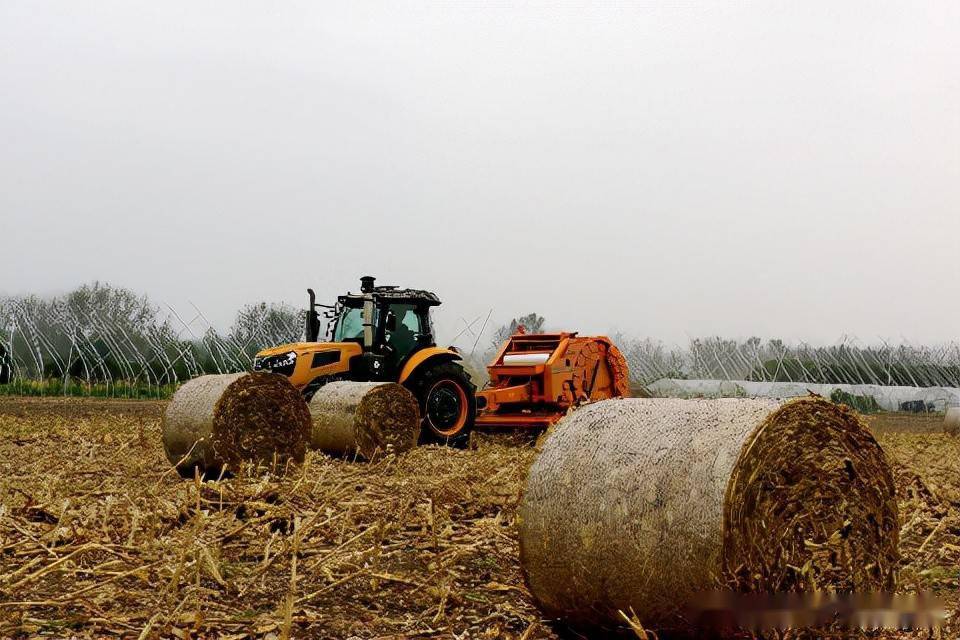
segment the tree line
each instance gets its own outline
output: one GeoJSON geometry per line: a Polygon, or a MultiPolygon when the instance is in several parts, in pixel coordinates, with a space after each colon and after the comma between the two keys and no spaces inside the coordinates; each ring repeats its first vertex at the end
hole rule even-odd
{"type": "Polygon", "coordinates": [[[303,332],[302,312],[288,305],[263,302],[247,305],[238,311],[230,329],[222,334],[203,321],[199,314],[186,320],[171,310],[166,313],[146,297],[127,289],[96,282],[78,288],[63,295],[47,298],[31,295],[0,298],[0,353],[12,384],[19,384],[18,392],[44,391],[53,388],[66,391],[103,390],[106,395],[168,395],[170,388],[185,380],[202,374],[241,371],[247,369],[253,355],[263,347],[301,339],[303,332]]]}
{"type": "MultiPolygon", "coordinates": [[[[0,393],[54,393],[162,397],[170,394],[179,382],[204,374],[234,372],[249,369],[253,355],[263,348],[304,339],[304,311],[283,303],[256,302],[240,308],[227,332],[215,330],[198,311],[188,317],[153,304],[146,295],[97,281],[51,299],[32,295],[0,298],[0,393]]],[[[633,385],[638,387],[665,378],[929,387],[960,387],[960,345],[861,344],[853,339],[825,346],[760,339],[733,340],[718,337],[694,338],[685,345],[670,345],[658,340],[614,333],[610,336],[628,359],[633,385]]],[[[522,326],[530,333],[550,330],[544,318],[534,312],[517,317],[477,339],[474,350],[464,355],[468,367],[479,385],[485,381],[485,367],[505,340],[522,326]]]]}

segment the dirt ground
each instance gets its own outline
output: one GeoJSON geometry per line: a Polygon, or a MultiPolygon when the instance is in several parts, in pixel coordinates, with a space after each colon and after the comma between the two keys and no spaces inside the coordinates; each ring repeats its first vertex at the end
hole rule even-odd
{"type": "MultiPolygon", "coordinates": [[[[163,402],[1,398],[0,415],[0,637],[84,637],[523,638],[557,638],[556,630],[540,617],[521,579],[515,528],[516,508],[527,468],[534,458],[533,438],[526,434],[479,435],[472,450],[423,447],[373,465],[350,463],[311,453],[301,468],[246,470],[220,482],[185,481],[170,470],[159,441],[163,402]]],[[[941,433],[938,419],[893,414],[870,419],[896,470],[901,503],[902,590],[936,590],[950,602],[949,624],[932,637],[958,638],[957,610],[960,579],[960,438],[941,433]]],[[[882,634],[886,638],[931,637],[928,632],[882,634]]]]}

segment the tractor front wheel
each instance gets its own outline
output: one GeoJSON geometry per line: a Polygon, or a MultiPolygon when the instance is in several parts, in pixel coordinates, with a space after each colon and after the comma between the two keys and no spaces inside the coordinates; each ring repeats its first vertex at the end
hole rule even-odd
{"type": "Polygon", "coordinates": [[[446,362],[430,367],[418,376],[411,386],[411,390],[419,401],[422,419],[420,442],[425,443],[438,443],[461,448],[468,446],[470,432],[473,428],[476,410],[475,387],[466,372],[460,365],[453,362],[446,362]]]}

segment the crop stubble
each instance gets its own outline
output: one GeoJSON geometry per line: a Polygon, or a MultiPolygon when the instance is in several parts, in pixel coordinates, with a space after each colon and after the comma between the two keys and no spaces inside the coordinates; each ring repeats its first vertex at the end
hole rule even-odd
{"type": "MultiPolygon", "coordinates": [[[[182,480],[169,467],[160,444],[160,417],[165,403],[4,398],[0,404],[0,635],[54,633],[91,637],[109,635],[185,637],[188,632],[240,637],[269,635],[320,638],[427,637],[556,638],[533,605],[519,569],[515,514],[527,469],[534,459],[532,439],[523,434],[480,436],[473,450],[424,447],[368,465],[357,465],[309,452],[304,464],[268,474],[250,469],[218,484],[182,480]]],[[[901,510],[901,590],[935,589],[951,602],[951,619],[941,637],[958,637],[956,613],[960,557],[960,440],[935,431],[904,433],[886,427],[877,434],[893,463],[901,510]]],[[[922,634],[890,633],[885,638],[927,637],[922,634]]],[[[817,637],[809,633],[793,633],[790,638],[817,637]]]]}

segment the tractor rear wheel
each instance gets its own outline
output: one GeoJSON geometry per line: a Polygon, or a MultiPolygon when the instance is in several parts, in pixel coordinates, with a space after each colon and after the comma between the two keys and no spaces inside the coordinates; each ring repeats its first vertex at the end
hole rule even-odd
{"type": "Polygon", "coordinates": [[[421,443],[438,443],[460,448],[466,447],[469,443],[470,432],[473,428],[476,411],[475,387],[471,381],[469,374],[458,364],[453,362],[445,362],[429,367],[418,375],[409,387],[419,401],[422,418],[420,439],[421,443]]]}

